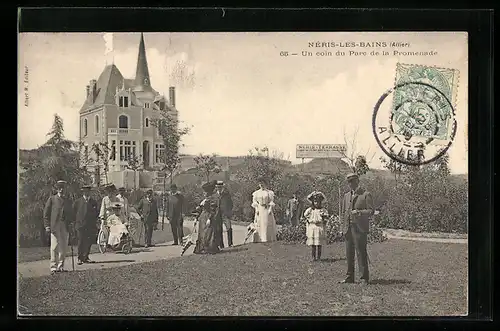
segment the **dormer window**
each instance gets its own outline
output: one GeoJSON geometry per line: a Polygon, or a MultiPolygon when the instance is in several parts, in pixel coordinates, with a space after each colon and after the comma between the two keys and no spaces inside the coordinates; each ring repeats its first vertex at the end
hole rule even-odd
{"type": "Polygon", "coordinates": [[[144,85],[147,86],[149,85],[149,81],[148,78],[145,78],[144,81],[144,85]]]}
{"type": "Polygon", "coordinates": [[[129,100],[128,96],[119,96],[119,107],[129,107],[129,100]]]}
{"type": "Polygon", "coordinates": [[[144,102],[144,108],[151,108],[151,106],[149,102],[144,102]]]}

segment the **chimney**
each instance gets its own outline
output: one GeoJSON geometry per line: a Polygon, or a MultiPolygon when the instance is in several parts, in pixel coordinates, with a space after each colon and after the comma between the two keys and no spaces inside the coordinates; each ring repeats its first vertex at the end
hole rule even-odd
{"type": "Polygon", "coordinates": [[[90,87],[88,84],[86,87],[86,98],[90,97],[89,96],[90,91],[90,87]]]}
{"type": "Polygon", "coordinates": [[[96,86],[97,81],[94,79],[93,78],[90,82],[90,93],[92,104],[95,100],[97,87],[96,86]]]}
{"type": "Polygon", "coordinates": [[[170,88],[169,86],[169,96],[170,106],[174,108],[175,108],[175,87],[171,86],[170,88]]]}

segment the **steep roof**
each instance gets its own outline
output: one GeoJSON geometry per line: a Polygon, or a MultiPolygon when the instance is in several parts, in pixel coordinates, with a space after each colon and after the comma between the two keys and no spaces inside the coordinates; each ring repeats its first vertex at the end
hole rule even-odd
{"type": "Polygon", "coordinates": [[[87,98],[84,103],[80,111],[81,113],[86,109],[92,105],[113,104],[115,103],[115,98],[116,88],[123,86],[124,79],[121,73],[117,67],[113,64],[112,64],[105,67],[103,71],[99,77],[97,81],[96,87],[96,91],[97,95],[93,103],[87,98]]]}
{"type": "Polygon", "coordinates": [[[146,55],[144,37],[142,32],[139,47],[137,63],[136,72],[135,82],[135,86],[144,90],[149,90],[151,87],[151,83],[149,73],[147,60],[146,55]]]}
{"type": "Polygon", "coordinates": [[[113,64],[106,66],[98,79],[96,85],[96,95],[94,103],[87,97],[80,111],[80,114],[93,105],[115,104],[115,99],[116,89],[122,89],[123,86],[125,90],[132,89],[130,104],[136,106],[142,106],[142,102],[140,102],[139,98],[151,99],[156,100],[158,92],[154,90],[151,86],[147,61],[143,34],[141,32],[141,38],[139,48],[138,58],[136,72],[136,77],[133,79],[125,79],[117,67],[113,64]],[[144,84],[146,78],[147,85],[144,84]]]}

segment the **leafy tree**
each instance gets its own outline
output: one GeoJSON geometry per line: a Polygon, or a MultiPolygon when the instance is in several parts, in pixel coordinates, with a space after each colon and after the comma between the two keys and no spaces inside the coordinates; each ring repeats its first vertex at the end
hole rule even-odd
{"type": "Polygon", "coordinates": [[[52,127],[48,134],[48,140],[41,146],[34,151],[34,157],[27,162],[21,162],[21,167],[26,170],[20,175],[19,210],[20,239],[22,243],[28,241],[43,239],[44,234],[42,220],[44,204],[54,191],[54,184],[59,180],[64,180],[68,183],[67,188],[67,193],[71,199],[76,198],[79,194],[81,186],[89,181],[90,177],[87,171],[79,165],[80,157],[78,151],[77,144],[65,138],[62,120],[56,113],[52,127]],[[27,228],[38,229],[38,232],[23,233],[27,228]]]}
{"type": "Polygon", "coordinates": [[[163,210],[162,215],[162,231],[164,227],[166,190],[167,176],[170,178],[171,185],[173,181],[173,176],[179,165],[181,160],[180,158],[179,151],[181,140],[183,136],[189,133],[189,128],[179,128],[179,123],[177,117],[172,114],[168,108],[163,110],[158,111],[159,116],[151,121],[153,126],[157,128],[159,134],[162,138],[164,148],[160,156],[163,166],[161,170],[163,173],[163,196],[161,205],[163,210]]]}
{"type": "Polygon", "coordinates": [[[217,155],[216,154],[208,155],[200,154],[193,159],[196,165],[197,175],[201,177],[207,181],[210,181],[210,174],[216,174],[221,172],[221,166],[217,163],[216,159],[217,155]]]}
{"type": "Polygon", "coordinates": [[[134,190],[138,189],[137,188],[136,183],[136,172],[143,168],[143,163],[142,156],[130,155],[127,160],[127,163],[126,168],[133,171],[134,173],[134,190]]]}
{"type": "Polygon", "coordinates": [[[166,186],[166,177],[168,176],[172,182],[174,172],[176,171],[180,163],[180,159],[179,150],[182,137],[190,132],[189,128],[179,128],[178,121],[176,117],[172,115],[168,109],[167,110],[158,110],[159,117],[152,119],[152,125],[156,127],[163,141],[164,149],[160,156],[163,166],[161,170],[164,172],[165,184],[166,186]]]}
{"type": "Polygon", "coordinates": [[[92,144],[91,149],[95,157],[91,157],[90,161],[94,166],[94,173],[96,181],[97,186],[100,186],[101,178],[101,169],[104,175],[105,184],[108,184],[109,164],[110,155],[111,151],[111,147],[107,143],[103,142],[96,142],[92,144]]]}

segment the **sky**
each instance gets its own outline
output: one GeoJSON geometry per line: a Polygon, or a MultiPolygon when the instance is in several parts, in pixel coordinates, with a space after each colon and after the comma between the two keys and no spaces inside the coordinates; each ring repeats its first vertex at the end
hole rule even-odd
{"type": "MultiPolygon", "coordinates": [[[[394,84],[396,63],[420,64],[457,69],[460,73],[455,107],[458,130],[450,150],[450,166],[453,173],[467,173],[467,92],[468,73],[467,34],[454,32],[424,33],[380,33],[340,32],[308,33],[144,33],[151,83],[154,89],[168,96],[168,86],[176,86],[176,104],[182,125],[191,128],[190,134],[184,138],[182,152],[191,154],[208,153],[231,156],[244,155],[255,146],[267,147],[295,163],[300,161],[295,158],[296,144],[324,143],[329,144],[344,143],[344,135],[351,137],[357,131],[356,153],[368,154],[371,168],[381,168],[379,157],[384,155],[373,137],[371,122],[374,106],[380,96],[394,84]],[[393,47],[384,48],[390,56],[315,56],[316,51],[330,51],[334,53],[340,48],[308,48],[309,42],[400,42],[410,44],[401,51],[436,51],[436,56],[393,56],[393,47]],[[283,51],[300,54],[296,56],[281,56],[283,51]],[[312,51],[314,56],[302,56],[301,51],[312,51]]],[[[107,63],[114,63],[126,78],[133,78],[135,74],[140,33],[113,33],[112,37],[103,33],[27,33],[19,35],[18,144],[20,149],[32,149],[44,143],[56,112],[63,118],[66,138],[78,140],[79,111],[85,98],[85,87],[91,79],[97,79],[107,63]],[[25,88],[30,102],[25,107],[25,88]],[[29,76],[24,83],[26,67],[29,76]]],[[[350,50],[370,52],[374,50],[381,52],[382,48],[356,48],[342,48],[347,54],[350,50]]]]}

